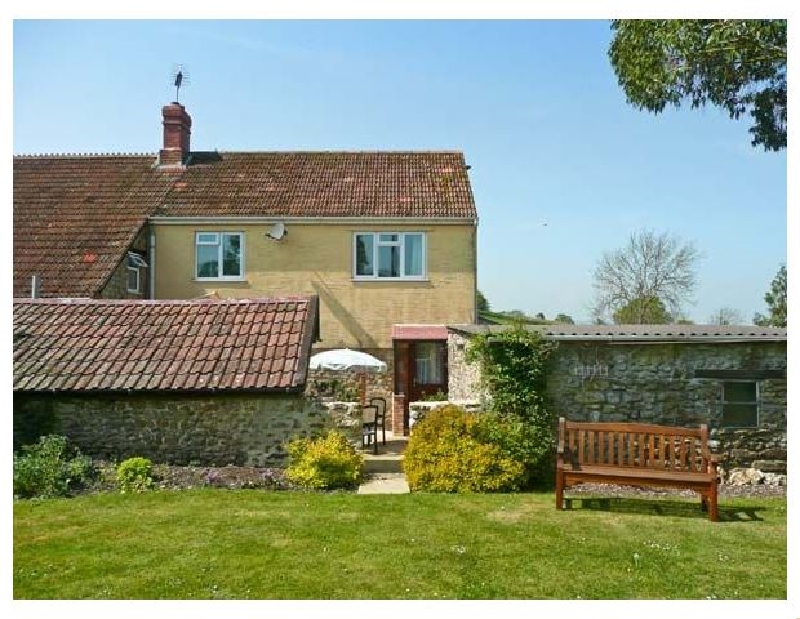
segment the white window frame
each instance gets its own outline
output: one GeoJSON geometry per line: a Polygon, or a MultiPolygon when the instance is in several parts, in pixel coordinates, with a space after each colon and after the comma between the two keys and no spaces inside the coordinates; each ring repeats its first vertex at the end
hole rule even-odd
{"type": "Polygon", "coordinates": [[[760,428],[761,399],[760,394],[760,381],[756,380],[737,379],[723,379],[721,387],[722,391],[721,396],[720,423],[720,427],[725,428],[737,429],[760,428]],[[724,423],[724,409],[726,404],[750,405],[755,404],[756,418],[755,425],[742,426],[728,425],[724,423]],[[755,384],[755,402],[729,401],[725,399],[725,383],[742,383],[755,384]]]}
{"type": "Polygon", "coordinates": [[[422,231],[399,232],[395,231],[358,231],[353,233],[352,244],[352,276],[354,281],[427,281],[427,233],[422,231]],[[421,237],[422,247],[422,267],[420,275],[405,275],[405,235],[415,235],[421,237]],[[380,247],[391,246],[399,246],[400,254],[399,258],[401,275],[397,277],[382,277],[378,275],[379,271],[378,255],[380,247]],[[357,275],[357,237],[368,235],[373,237],[373,275],[357,275]],[[397,235],[398,241],[380,241],[380,235],[397,235]]]}
{"type": "Polygon", "coordinates": [[[138,254],[134,252],[128,252],[126,259],[127,263],[127,271],[126,288],[128,293],[141,294],[141,282],[140,269],[148,267],[146,261],[138,254]],[[131,273],[135,273],[136,277],[136,289],[129,287],[131,273]]]}
{"type": "Polygon", "coordinates": [[[245,234],[241,231],[195,231],[194,274],[195,281],[244,281],[245,265],[245,234]],[[238,236],[240,240],[240,275],[222,275],[223,269],[223,235],[232,236],[238,236]],[[218,271],[219,275],[215,277],[203,277],[198,275],[197,248],[202,245],[209,246],[217,245],[217,255],[218,271]],[[200,235],[215,235],[215,242],[204,241],[200,241],[200,235]]]}

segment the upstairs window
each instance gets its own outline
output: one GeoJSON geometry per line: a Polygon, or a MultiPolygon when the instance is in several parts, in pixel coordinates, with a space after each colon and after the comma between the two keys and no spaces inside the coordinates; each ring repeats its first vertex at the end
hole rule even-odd
{"type": "Polygon", "coordinates": [[[199,280],[239,280],[243,278],[243,246],[244,234],[240,232],[196,232],[196,266],[195,277],[199,280]]]}
{"type": "Polygon", "coordinates": [[[745,428],[758,426],[758,394],[757,383],[753,381],[724,381],[723,385],[722,404],[722,427],[745,428]]]}
{"type": "Polygon", "coordinates": [[[354,235],[354,279],[364,280],[375,279],[402,280],[402,279],[421,280],[426,278],[426,234],[421,232],[385,232],[375,233],[359,232],[354,235]]]}
{"type": "Polygon", "coordinates": [[[127,292],[137,294],[141,292],[141,283],[140,270],[147,267],[147,264],[142,256],[135,252],[132,251],[127,253],[127,292]]]}

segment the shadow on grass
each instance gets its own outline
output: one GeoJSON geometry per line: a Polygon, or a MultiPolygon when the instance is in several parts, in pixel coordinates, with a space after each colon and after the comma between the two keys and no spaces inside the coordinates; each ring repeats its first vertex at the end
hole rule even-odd
{"type": "MultiPolygon", "coordinates": [[[[688,501],[623,497],[607,497],[601,498],[591,497],[565,497],[564,502],[566,510],[581,510],[600,511],[658,516],[672,516],[707,519],[707,512],[703,511],[700,504],[688,501]]],[[[718,503],[719,522],[733,522],[764,521],[758,513],[764,508],[746,507],[727,507],[718,503]]]]}

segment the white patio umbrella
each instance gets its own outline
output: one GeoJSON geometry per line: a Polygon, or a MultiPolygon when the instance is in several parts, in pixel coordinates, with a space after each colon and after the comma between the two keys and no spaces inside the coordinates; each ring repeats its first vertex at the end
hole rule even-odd
{"type": "Polygon", "coordinates": [[[309,362],[309,368],[314,369],[348,370],[354,369],[358,371],[359,391],[359,398],[361,405],[365,406],[366,382],[365,371],[386,371],[386,363],[366,353],[346,348],[325,351],[312,356],[309,362]]]}
{"type": "Polygon", "coordinates": [[[353,369],[379,371],[386,371],[386,363],[366,353],[346,348],[325,351],[312,356],[309,363],[309,368],[314,369],[346,370],[353,369]]]}

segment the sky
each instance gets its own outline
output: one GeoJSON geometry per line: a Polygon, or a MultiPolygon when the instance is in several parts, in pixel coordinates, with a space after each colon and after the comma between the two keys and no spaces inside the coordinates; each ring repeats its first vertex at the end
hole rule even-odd
{"type": "Polygon", "coordinates": [[[176,98],[170,75],[179,62],[187,68],[190,79],[179,95],[192,117],[192,148],[199,150],[463,150],[478,211],[478,285],[494,309],[571,315],[577,322],[590,322],[594,295],[592,273],[602,253],[620,248],[633,233],[644,228],[669,233],[694,244],[701,254],[695,302],[684,313],[700,324],[722,307],[735,309],[750,324],[755,312],[767,312],[763,296],[787,255],[787,152],[767,153],[750,145],[747,118],[735,122],[717,108],[668,110],[657,116],[628,106],[606,55],[612,35],[609,20],[379,21],[203,21],[46,21],[16,20],[13,25],[13,154],[88,152],[156,152],[161,142],[161,106],[176,98]]]}

